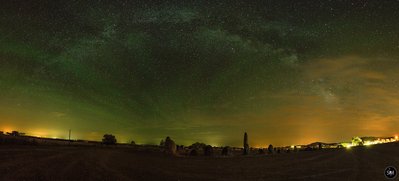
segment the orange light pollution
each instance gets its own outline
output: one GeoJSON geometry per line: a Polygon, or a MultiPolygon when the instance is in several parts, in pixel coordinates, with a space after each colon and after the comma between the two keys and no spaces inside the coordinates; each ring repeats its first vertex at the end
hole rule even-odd
{"type": "MultiPolygon", "coordinates": [[[[354,136],[387,136],[396,134],[399,112],[394,108],[399,107],[399,97],[395,87],[389,77],[399,77],[399,73],[393,70],[399,68],[393,64],[391,60],[387,60],[379,65],[384,68],[379,71],[366,68],[375,63],[372,59],[353,56],[346,56],[335,59],[322,59],[314,61],[308,65],[303,65],[302,69],[306,70],[302,75],[302,81],[309,82],[309,87],[293,90],[287,90],[272,95],[266,92],[252,98],[257,104],[270,101],[277,102],[276,106],[264,108],[258,108],[254,111],[250,111],[221,116],[203,115],[199,112],[192,112],[192,126],[177,125],[170,127],[168,133],[151,139],[135,134],[123,132],[113,127],[113,132],[103,128],[103,132],[91,131],[87,134],[85,129],[74,129],[73,136],[77,139],[85,139],[100,140],[103,133],[111,132],[121,137],[120,142],[127,142],[134,140],[138,143],[151,143],[155,144],[165,135],[172,135],[178,143],[188,145],[197,141],[204,142],[217,146],[227,145],[240,146],[243,132],[248,131],[251,145],[255,147],[265,147],[269,144],[279,145],[305,144],[317,141],[334,142],[349,140],[354,136]],[[190,130],[213,126],[212,130],[190,134],[190,130]],[[362,84],[367,86],[356,86],[362,84]]],[[[29,134],[40,136],[66,138],[69,127],[62,127],[63,123],[53,124],[62,129],[55,130],[51,128],[43,129],[35,122],[24,122],[24,126],[18,126],[18,121],[5,121],[0,124],[5,125],[1,129],[5,131],[18,130],[25,131],[29,134]]]]}
{"type": "Polygon", "coordinates": [[[111,1],[94,6],[89,3],[70,3],[59,8],[47,9],[59,4],[39,1],[32,4],[12,2],[1,6],[0,34],[4,35],[0,42],[0,129],[7,132],[15,130],[38,136],[60,138],[67,138],[71,128],[73,139],[101,140],[104,134],[114,134],[119,142],[129,142],[133,140],[139,144],[159,144],[160,140],[169,135],[178,144],[190,145],[196,141],[217,146],[241,146],[244,132],[248,133],[250,145],[255,147],[280,146],[316,142],[336,142],[349,140],[355,136],[389,136],[397,134],[399,129],[399,66],[397,12],[391,3],[368,2],[367,6],[357,7],[356,3],[349,8],[345,3],[331,2],[309,6],[281,1],[247,4],[243,8],[242,3],[195,4],[183,3],[144,3],[140,6],[118,1],[111,1]]]}

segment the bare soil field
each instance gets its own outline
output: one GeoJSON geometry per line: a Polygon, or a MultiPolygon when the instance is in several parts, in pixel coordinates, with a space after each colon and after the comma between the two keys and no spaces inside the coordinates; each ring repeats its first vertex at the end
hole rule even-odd
{"type": "Polygon", "coordinates": [[[393,143],[381,145],[374,145],[370,147],[360,147],[348,149],[331,149],[267,155],[236,156],[230,157],[208,157],[202,156],[190,157],[184,156],[178,157],[168,156],[161,153],[150,153],[127,148],[68,146],[40,146],[0,145],[0,180],[183,180],[293,180],[386,180],[383,173],[387,166],[399,167],[399,143],[393,143]]]}

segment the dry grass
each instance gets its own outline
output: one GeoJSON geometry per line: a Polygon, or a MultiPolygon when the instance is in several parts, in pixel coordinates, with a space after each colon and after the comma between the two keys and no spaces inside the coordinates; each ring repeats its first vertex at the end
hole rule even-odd
{"type": "Polygon", "coordinates": [[[179,157],[166,156],[162,153],[142,151],[132,148],[64,146],[4,145],[0,146],[0,180],[132,180],[384,180],[383,171],[389,165],[397,166],[399,159],[399,144],[392,143],[383,145],[376,145],[372,147],[354,148],[350,150],[341,149],[335,150],[326,150],[268,155],[237,156],[231,157],[206,157],[202,156],[194,157],[183,156],[179,157]]]}

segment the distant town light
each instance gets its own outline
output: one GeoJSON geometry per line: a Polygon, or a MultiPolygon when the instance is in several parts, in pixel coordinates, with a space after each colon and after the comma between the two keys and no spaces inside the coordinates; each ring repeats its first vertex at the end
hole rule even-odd
{"type": "Polygon", "coordinates": [[[365,146],[369,146],[374,144],[376,144],[371,141],[365,141],[364,144],[365,146]]]}

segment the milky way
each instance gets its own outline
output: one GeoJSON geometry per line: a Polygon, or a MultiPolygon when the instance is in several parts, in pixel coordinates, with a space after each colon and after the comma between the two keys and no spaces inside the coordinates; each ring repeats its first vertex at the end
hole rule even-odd
{"type": "Polygon", "coordinates": [[[304,2],[290,1],[269,1],[261,3],[230,3],[226,1],[165,2],[127,1],[63,1],[42,1],[38,2],[10,1],[1,4],[0,20],[0,131],[19,130],[31,135],[66,138],[69,128],[73,130],[73,139],[100,140],[104,133],[113,133],[122,142],[157,143],[166,136],[170,136],[180,144],[189,144],[198,141],[214,145],[228,145],[239,146],[244,132],[248,132],[251,146],[302,144],[314,141],[339,141],[349,139],[354,136],[389,136],[397,133],[399,116],[399,79],[399,25],[396,21],[399,17],[399,2],[395,1],[339,1],[335,2],[313,1],[304,2]]]}

